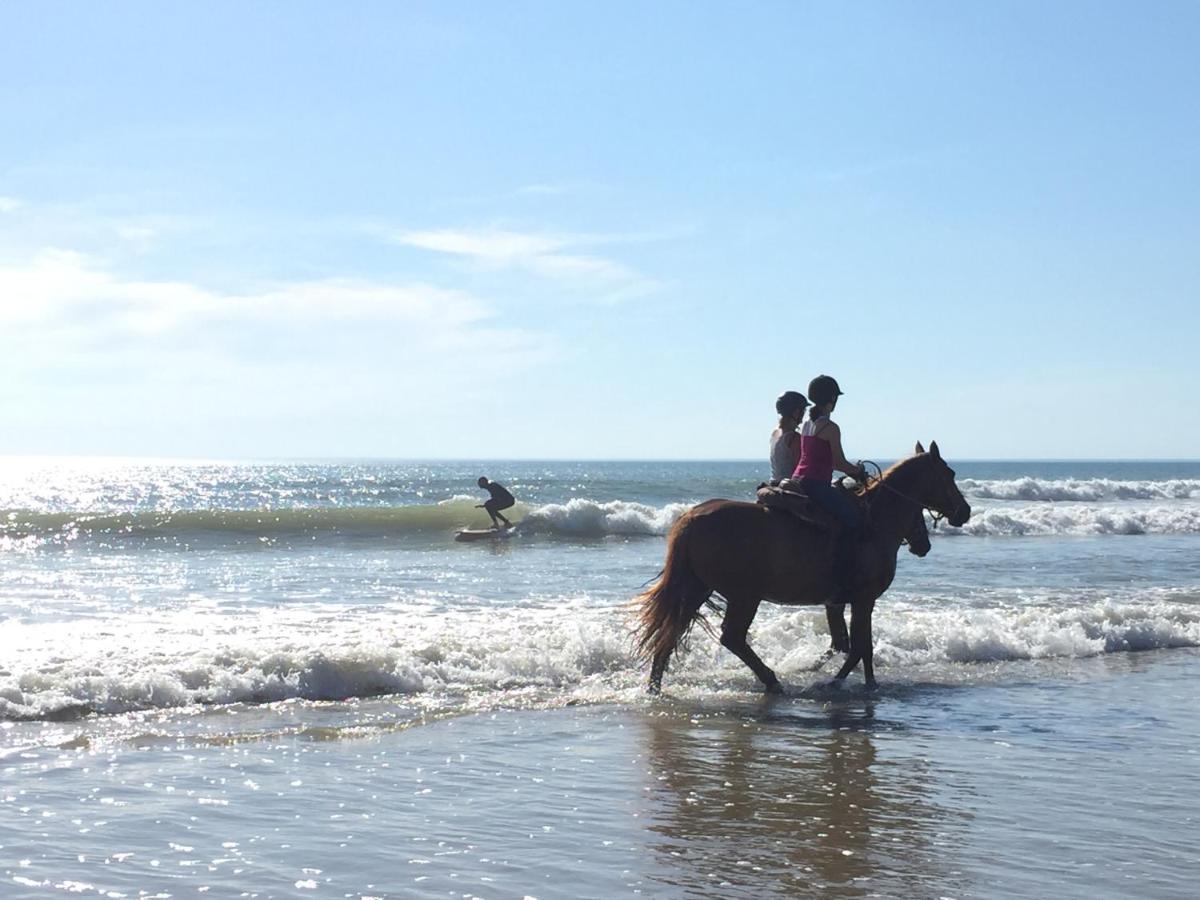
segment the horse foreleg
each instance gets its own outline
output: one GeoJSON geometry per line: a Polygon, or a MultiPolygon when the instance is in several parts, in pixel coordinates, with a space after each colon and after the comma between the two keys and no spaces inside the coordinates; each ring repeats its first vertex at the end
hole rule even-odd
{"type": "Polygon", "coordinates": [[[845,604],[828,604],[825,608],[831,641],[830,647],[833,652],[850,653],[850,642],[844,618],[845,604]]]}
{"type": "Polygon", "coordinates": [[[862,661],[865,685],[869,688],[877,688],[877,683],[873,671],[873,637],[872,626],[873,602],[865,617],[865,636],[862,642],[862,661]]]}
{"type": "Polygon", "coordinates": [[[876,687],[876,682],[873,673],[873,655],[871,621],[874,602],[853,604],[850,631],[850,654],[834,679],[839,681],[844,680],[854,669],[861,660],[863,664],[865,681],[868,687],[876,687]]]}
{"type": "Polygon", "coordinates": [[[782,693],[782,687],[775,674],[757,655],[750,647],[746,639],[748,630],[760,603],[759,598],[749,601],[726,597],[727,603],[722,628],[721,643],[747,665],[764,685],[767,693],[782,693]]]}

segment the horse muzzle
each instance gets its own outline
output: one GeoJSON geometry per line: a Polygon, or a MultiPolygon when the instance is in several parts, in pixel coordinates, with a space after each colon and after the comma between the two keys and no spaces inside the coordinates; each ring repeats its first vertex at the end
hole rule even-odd
{"type": "Polygon", "coordinates": [[[968,521],[971,514],[971,510],[969,505],[965,500],[961,500],[955,510],[946,516],[948,522],[951,526],[960,527],[968,521]]]}

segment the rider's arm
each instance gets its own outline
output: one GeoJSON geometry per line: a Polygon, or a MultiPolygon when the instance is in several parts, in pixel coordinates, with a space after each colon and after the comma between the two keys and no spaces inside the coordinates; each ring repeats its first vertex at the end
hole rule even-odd
{"type": "Polygon", "coordinates": [[[865,476],[865,469],[861,466],[852,463],[847,460],[842,449],[840,427],[831,422],[827,428],[823,430],[821,436],[827,440],[831,447],[834,469],[860,479],[865,476]]]}

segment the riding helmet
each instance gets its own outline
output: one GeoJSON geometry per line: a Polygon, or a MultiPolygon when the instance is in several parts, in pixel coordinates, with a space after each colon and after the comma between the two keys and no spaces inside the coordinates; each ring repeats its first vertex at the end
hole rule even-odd
{"type": "Polygon", "coordinates": [[[836,397],[843,394],[837,382],[833,377],[826,375],[819,375],[810,382],[808,390],[808,396],[813,404],[822,405],[832,402],[836,397]]]}
{"type": "Polygon", "coordinates": [[[808,405],[808,401],[804,395],[796,391],[789,390],[780,395],[777,400],[775,406],[777,413],[782,416],[794,412],[802,414],[808,405]]]}

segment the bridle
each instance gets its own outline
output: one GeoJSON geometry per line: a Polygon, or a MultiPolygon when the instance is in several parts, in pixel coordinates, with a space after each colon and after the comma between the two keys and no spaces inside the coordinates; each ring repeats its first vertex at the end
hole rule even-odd
{"type": "MultiPolygon", "coordinates": [[[[884,488],[892,493],[913,504],[920,509],[928,513],[932,523],[932,527],[935,531],[940,521],[947,517],[943,514],[908,494],[890,485],[883,479],[881,467],[873,461],[863,459],[860,463],[864,468],[869,465],[875,469],[876,474],[872,477],[868,472],[868,479],[884,488]]],[[[866,500],[869,515],[870,501],[866,500]]]]}

